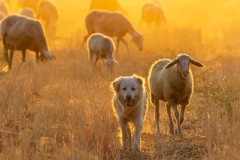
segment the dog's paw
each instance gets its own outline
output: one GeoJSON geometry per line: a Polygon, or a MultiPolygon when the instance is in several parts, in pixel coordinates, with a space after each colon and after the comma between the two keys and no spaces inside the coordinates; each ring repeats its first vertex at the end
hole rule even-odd
{"type": "Polygon", "coordinates": [[[140,152],[140,148],[133,148],[133,152],[140,152]]]}

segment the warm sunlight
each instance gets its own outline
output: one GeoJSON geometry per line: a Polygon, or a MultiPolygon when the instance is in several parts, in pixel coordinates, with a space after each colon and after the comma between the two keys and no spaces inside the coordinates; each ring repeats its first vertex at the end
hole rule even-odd
{"type": "Polygon", "coordinates": [[[219,159],[240,159],[240,110],[239,106],[240,102],[240,44],[240,0],[235,0],[0,0],[0,118],[0,159],[25,159],[116,160],[202,159],[206,160],[219,159]]]}

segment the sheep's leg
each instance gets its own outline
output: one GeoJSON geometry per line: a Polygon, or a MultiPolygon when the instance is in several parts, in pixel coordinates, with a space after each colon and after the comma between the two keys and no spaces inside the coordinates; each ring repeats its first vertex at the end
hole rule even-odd
{"type": "Polygon", "coordinates": [[[10,66],[9,67],[9,62],[8,49],[6,48],[4,48],[4,52],[5,60],[7,61],[9,68],[10,66]]]}
{"type": "Polygon", "coordinates": [[[92,52],[91,48],[89,52],[91,52],[89,54],[89,58],[92,65],[93,63],[93,50],[92,52]]]}
{"type": "Polygon", "coordinates": [[[180,120],[180,124],[181,126],[184,120],[184,114],[186,106],[187,105],[182,105],[181,108],[180,120]]]}
{"type": "Polygon", "coordinates": [[[155,129],[157,134],[160,134],[159,123],[159,100],[157,99],[156,98],[154,102],[155,106],[155,129]]]}
{"type": "Polygon", "coordinates": [[[86,43],[88,38],[91,34],[86,34],[88,35],[85,35],[83,39],[82,46],[86,43]]]}
{"type": "Polygon", "coordinates": [[[26,50],[22,50],[22,62],[25,62],[26,60],[26,50]]]}
{"type": "Polygon", "coordinates": [[[174,112],[177,123],[177,127],[179,127],[177,129],[179,138],[181,139],[182,137],[182,132],[179,118],[179,113],[177,107],[177,105],[175,104],[172,105],[174,112]]]}
{"type": "Polygon", "coordinates": [[[155,98],[153,94],[151,94],[151,102],[154,103],[155,102],[155,98]]]}
{"type": "Polygon", "coordinates": [[[9,68],[12,68],[12,62],[14,51],[12,48],[10,51],[9,64],[9,68]]]}
{"type": "Polygon", "coordinates": [[[36,56],[36,61],[38,64],[39,60],[39,52],[35,52],[36,56]]]}
{"type": "Polygon", "coordinates": [[[117,38],[116,43],[116,53],[118,53],[119,48],[119,44],[120,40],[121,39],[117,38]]]}
{"type": "Polygon", "coordinates": [[[134,149],[135,150],[140,150],[140,140],[142,127],[143,121],[142,119],[136,119],[134,122],[135,129],[134,132],[134,147],[133,145],[134,149]]]}
{"type": "Polygon", "coordinates": [[[92,61],[94,61],[93,64],[93,74],[95,71],[96,63],[98,62],[99,58],[100,57],[95,56],[94,60],[92,61]]]}
{"type": "Polygon", "coordinates": [[[129,53],[129,49],[128,44],[123,38],[120,38],[120,39],[124,44],[126,47],[128,53],[129,53]]]}
{"type": "Polygon", "coordinates": [[[170,134],[173,134],[174,132],[174,127],[172,118],[171,113],[171,104],[169,103],[167,103],[166,107],[169,120],[169,124],[170,134]]]}

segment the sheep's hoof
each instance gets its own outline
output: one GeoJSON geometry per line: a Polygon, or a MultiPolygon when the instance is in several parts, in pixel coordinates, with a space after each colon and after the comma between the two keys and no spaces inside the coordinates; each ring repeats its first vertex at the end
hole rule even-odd
{"type": "Polygon", "coordinates": [[[175,133],[175,135],[176,133],[181,141],[183,139],[183,135],[181,130],[177,130],[176,128],[175,133]]]}
{"type": "Polygon", "coordinates": [[[131,148],[127,147],[123,147],[121,150],[121,151],[126,152],[130,152],[131,150],[131,148]]]}
{"type": "Polygon", "coordinates": [[[169,133],[172,135],[174,134],[174,129],[172,129],[174,128],[170,129],[169,133]]]}
{"type": "Polygon", "coordinates": [[[160,131],[159,127],[155,126],[155,133],[156,135],[160,135],[160,131]]]}

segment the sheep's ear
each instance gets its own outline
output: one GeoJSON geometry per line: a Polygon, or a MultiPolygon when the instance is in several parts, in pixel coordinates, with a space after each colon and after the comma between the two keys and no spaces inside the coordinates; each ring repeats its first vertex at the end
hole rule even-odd
{"type": "Polygon", "coordinates": [[[112,82],[112,86],[115,92],[118,92],[120,88],[120,84],[122,79],[122,77],[120,77],[116,79],[112,82]]]}
{"type": "Polygon", "coordinates": [[[199,62],[197,61],[192,58],[191,57],[190,61],[192,64],[198,67],[203,67],[203,65],[199,62]]]}
{"type": "Polygon", "coordinates": [[[165,69],[167,69],[175,65],[178,61],[178,59],[175,59],[173,60],[165,66],[165,69]]]}

